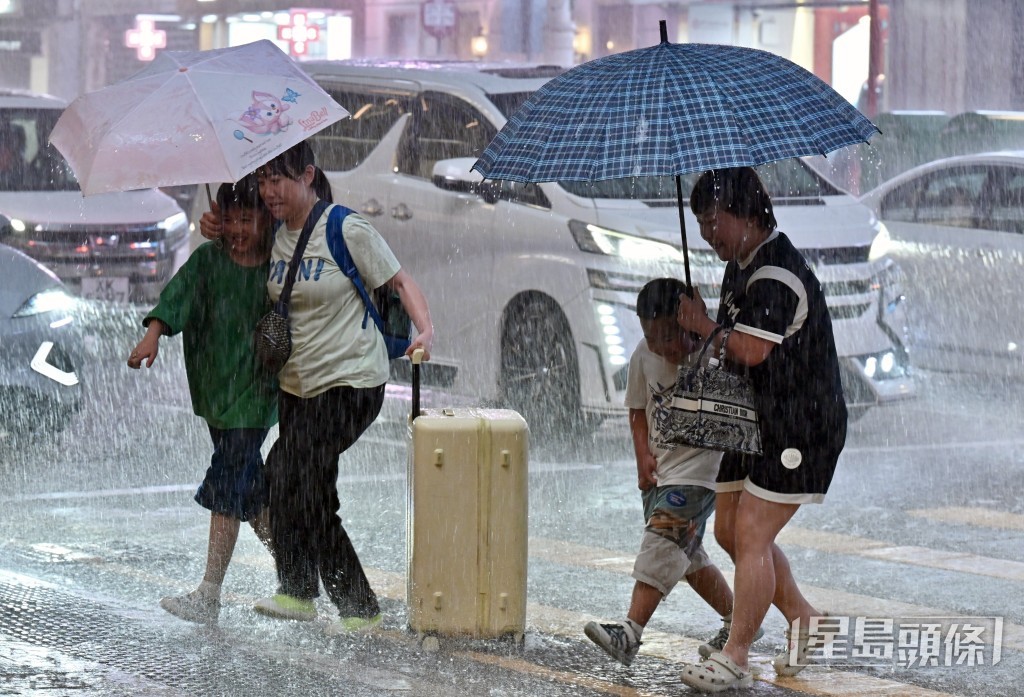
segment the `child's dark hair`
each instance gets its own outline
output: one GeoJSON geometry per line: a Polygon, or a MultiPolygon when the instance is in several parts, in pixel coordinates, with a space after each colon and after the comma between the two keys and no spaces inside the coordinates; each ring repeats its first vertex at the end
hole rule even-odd
{"type": "Polygon", "coordinates": [[[651,320],[667,316],[675,316],[678,310],[680,295],[686,291],[685,283],[678,279],[672,278],[657,278],[646,283],[640,291],[637,298],[637,314],[640,319],[651,320]]]}
{"type": "Polygon", "coordinates": [[[332,204],[333,200],[331,188],[325,174],[315,163],[315,158],[312,148],[307,140],[303,140],[282,153],[257,169],[256,173],[263,176],[279,175],[294,180],[300,179],[308,166],[314,166],[314,177],[312,183],[312,188],[320,199],[332,204]]]}
{"type": "Polygon", "coordinates": [[[217,191],[216,201],[219,208],[222,212],[239,208],[250,209],[262,214],[267,212],[265,205],[260,197],[257,179],[254,173],[250,173],[234,184],[222,184],[217,191]]]}
{"type": "Polygon", "coordinates": [[[714,208],[727,212],[743,220],[754,219],[762,227],[770,232],[777,228],[777,223],[770,198],[763,184],[754,169],[749,166],[705,171],[698,179],[693,188],[690,198],[690,208],[695,215],[699,216],[714,208]]]}

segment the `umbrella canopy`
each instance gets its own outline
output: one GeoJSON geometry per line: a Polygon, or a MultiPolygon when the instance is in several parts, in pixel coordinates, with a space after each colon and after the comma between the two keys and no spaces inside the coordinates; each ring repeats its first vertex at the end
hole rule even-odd
{"type": "Polygon", "coordinates": [[[675,176],[686,284],[691,286],[680,174],[715,169],[757,165],[792,157],[825,153],[866,140],[879,130],[851,104],[820,79],[791,61],[766,51],[727,45],[668,43],[665,20],[660,22],[661,44],[586,62],[552,79],[527,99],[490,143],[473,167],[486,178],[525,182],[562,181],[591,181],[648,176],[675,176]]]}
{"type": "Polygon", "coordinates": [[[520,181],[596,180],[677,174],[738,166],[754,166],[786,158],[824,153],[869,139],[878,129],[852,105],[819,78],[791,61],[766,51],[735,46],[668,43],[664,30],[661,44],[592,60],[565,72],[538,89],[507,122],[473,167],[486,178],[520,181]]]}
{"type": "Polygon", "coordinates": [[[349,115],[288,56],[267,39],[237,47],[204,51],[164,51],[146,68],[126,80],[76,98],[64,112],[51,133],[51,143],[67,158],[85,194],[164,186],[216,182],[234,182],[310,135],[349,115]]]}

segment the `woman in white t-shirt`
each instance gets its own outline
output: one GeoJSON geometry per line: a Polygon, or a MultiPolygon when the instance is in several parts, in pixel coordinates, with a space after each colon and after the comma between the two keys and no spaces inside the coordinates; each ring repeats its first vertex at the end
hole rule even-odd
{"type": "MultiPolygon", "coordinates": [[[[279,584],[278,593],[255,604],[256,612],[280,619],[313,620],[320,580],[341,618],[328,626],[328,634],[364,629],[380,623],[380,607],[338,514],[340,506],[337,490],[338,458],[376,418],[382,406],[389,365],[383,337],[373,322],[364,322],[365,306],[351,281],[339,268],[327,243],[328,206],[315,224],[296,277],[289,305],[293,351],[279,375],[279,436],[265,461],[270,485],[270,520],[279,584]]],[[[330,194],[308,143],[303,141],[256,170],[261,197],[280,226],[276,232],[267,285],[271,301],[278,300],[299,235],[317,200],[330,194]]],[[[354,212],[344,217],[341,234],[368,290],[386,285],[397,292],[417,331],[406,354],[423,347],[427,360],[434,336],[427,301],[410,275],[402,268],[385,241],[369,222],[354,212]]],[[[210,212],[200,221],[204,237],[218,236],[216,212],[210,212]]]]}

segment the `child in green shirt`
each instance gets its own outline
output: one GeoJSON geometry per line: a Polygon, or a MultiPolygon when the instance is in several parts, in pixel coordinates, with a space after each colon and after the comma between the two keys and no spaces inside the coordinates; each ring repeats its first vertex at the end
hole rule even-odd
{"type": "Polygon", "coordinates": [[[142,322],[148,331],[127,359],[129,368],[151,367],[157,356],[160,337],[182,333],[186,372],[194,412],[207,422],[214,448],[209,469],[195,496],[197,503],[211,511],[207,562],[203,581],[196,590],[181,596],[162,598],[161,607],[184,620],[213,624],[219,616],[221,587],[238,535],[241,521],[248,521],[262,542],[270,548],[267,504],[268,492],[260,450],[269,429],[277,422],[277,382],[256,363],[251,339],[256,323],[267,310],[266,290],[272,219],[260,198],[256,178],[250,174],[235,185],[223,184],[216,195],[225,230],[222,240],[200,245],[162,291],[158,303],[142,322]]]}

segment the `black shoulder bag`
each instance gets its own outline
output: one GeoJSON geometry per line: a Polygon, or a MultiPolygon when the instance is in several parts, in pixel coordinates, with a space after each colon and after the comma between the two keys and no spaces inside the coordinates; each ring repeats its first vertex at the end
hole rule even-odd
{"type": "Polygon", "coordinates": [[[259,320],[255,329],[254,346],[257,359],[264,368],[273,374],[279,373],[292,353],[292,344],[289,319],[289,303],[292,290],[300,263],[313,229],[325,210],[330,204],[319,199],[314,205],[307,218],[296,244],[279,299],[270,311],[259,320]]]}

